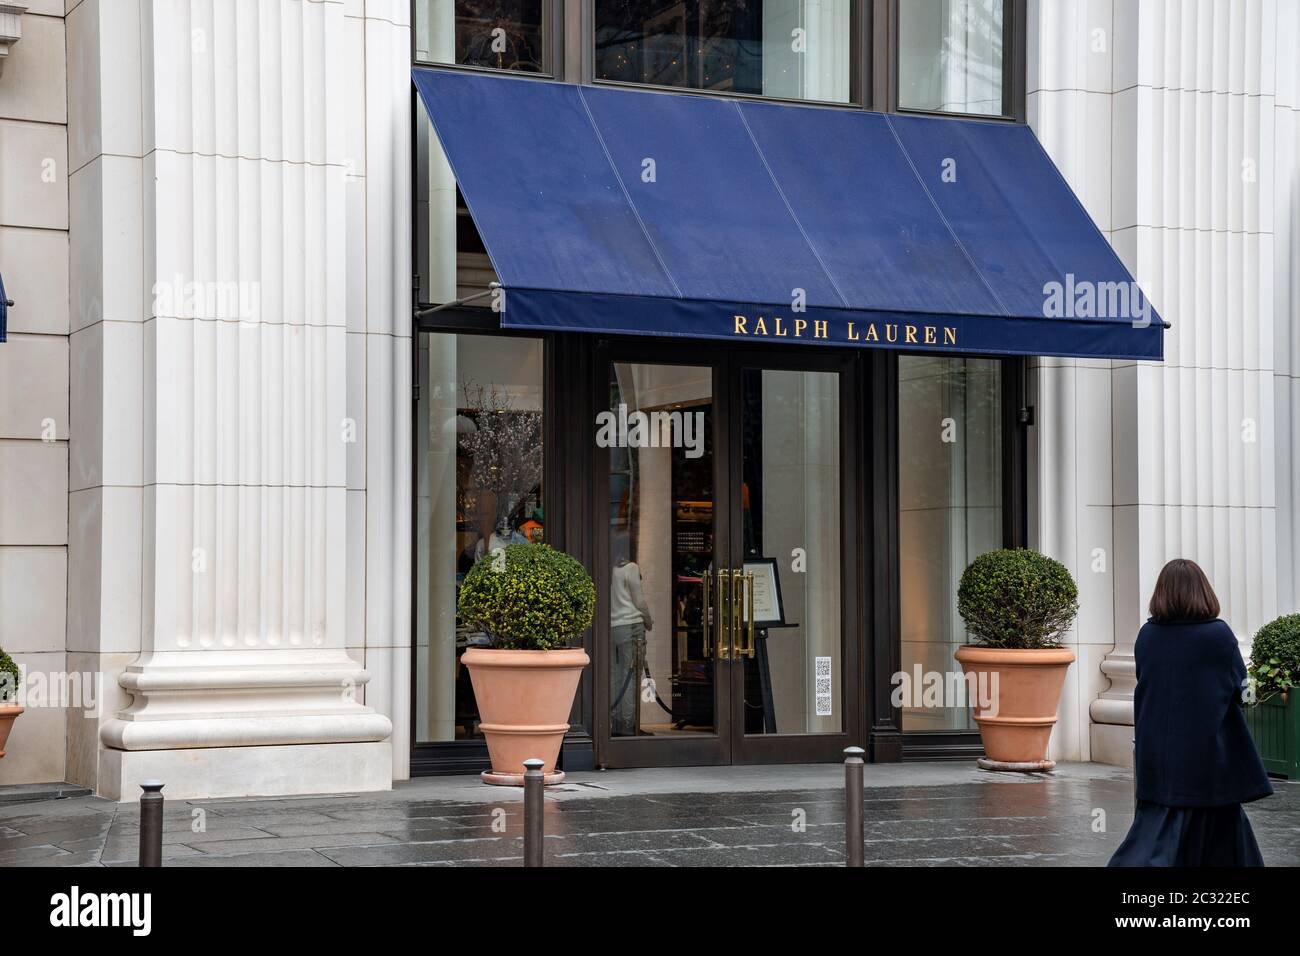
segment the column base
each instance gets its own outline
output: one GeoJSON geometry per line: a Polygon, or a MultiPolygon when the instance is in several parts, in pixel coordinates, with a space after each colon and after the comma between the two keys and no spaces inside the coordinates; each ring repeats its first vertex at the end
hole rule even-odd
{"type": "Polygon", "coordinates": [[[1133,741],[1135,731],[1132,725],[1093,723],[1090,728],[1090,758],[1092,762],[1116,766],[1132,768],[1134,762],[1133,741]]]}
{"type": "Polygon", "coordinates": [[[391,719],[357,701],[370,676],[339,648],[273,649],[269,650],[208,650],[150,653],[126,668],[117,683],[133,696],[130,705],[100,725],[97,793],[114,800],[138,801],[140,780],[162,780],[166,799],[301,795],[386,790],[392,786],[391,719]]]}
{"type": "Polygon", "coordinates": [[[101,797],[126,802],[137,802],[141,792],[139,783],[152,778],[164,782],[164,799],[280,796],[384,791],[392,788],[391,745],[386,741],[131,751],[101,749],[97,792],[101,797]]]}

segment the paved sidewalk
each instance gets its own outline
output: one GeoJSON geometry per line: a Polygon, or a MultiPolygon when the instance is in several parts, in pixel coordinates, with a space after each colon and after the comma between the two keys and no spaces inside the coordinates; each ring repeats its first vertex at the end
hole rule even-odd
{"type": "MultiPolygon", "coordinates": [[[[618,865],[843,865],[843,768],[837,764],[819,766],[667,769],[574,774],[546,794],[547,865],[555,866],[618,865]]],[[[239,800],[167,801],[164,838],[165,866],[521,865],[521,791],[482,786],[474,776],[418,779],[382,794],[239,800]]],[[[1132,820],[1132,788],[1128,771],[1092,764],[1065,764],[1048,776],[992,775],[962,762],[866,766],[866,857],[869,865],[981,865],[1103,866],[1132,820]]],[[[0,806],[0,866],[134,866],[138,850],[138,807],[87,796],[0,806]]],[[[1276,782],[1277,795],[1247,808],[1269,865],[1300,865],[1300,784],[1276,782]]]]}

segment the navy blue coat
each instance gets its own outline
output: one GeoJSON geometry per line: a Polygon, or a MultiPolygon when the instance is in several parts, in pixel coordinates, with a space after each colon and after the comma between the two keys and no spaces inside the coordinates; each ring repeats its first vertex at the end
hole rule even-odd
{"type": "Polygon", "coordinates": [[[1272,794],[1272,788],[1246,723],[1241,700],[1247,673],[1233,632],[1224,621],[1218,620],[1160,624],[1149,621],[1141,629],[1135,647],[1137,683],[1134,700],[1136,732],[1135,774],[1137,799],[1172,807],[1208,807],[1249,802],[1272,794]]]}

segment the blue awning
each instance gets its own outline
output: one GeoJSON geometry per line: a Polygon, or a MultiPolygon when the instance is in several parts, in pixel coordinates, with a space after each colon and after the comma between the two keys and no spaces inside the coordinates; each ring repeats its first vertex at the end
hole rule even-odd
{"type": "Polygon", "coordinates": [[[1161,359],[1163,324],[1036,139],[1024,125],[875,113],[557,83],[432,69],[414,69],[414,81],[504,290],[500,322],[506,327],[984,353],[1161,359]]]}

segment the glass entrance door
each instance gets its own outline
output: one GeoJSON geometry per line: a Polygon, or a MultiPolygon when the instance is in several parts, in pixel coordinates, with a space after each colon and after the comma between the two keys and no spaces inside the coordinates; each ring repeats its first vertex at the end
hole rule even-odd
{"type": "Polygon", "coordinates": [[[716,385],[719,370],[713,365],[619,360],[617,356],[603,360],[607,401],[597,403],[596,457],[606,465],[605,526],[596,576],[600,595],[596,628],[596,715],[604,762],[607,766],[646,766],[726,763],[729,758],[730,683],[714,647],[721,621],[715,611],[714,573],[726,555],[725,516],[720,509],[727,462],[715,451],[725,445],[716,385]]]}
{"type": "Polygon", "coordinates": [[[844,456],[849,367],[838,358],[776,367],[740,355],[733,362],[733,429],[729,524],[734,624],[729,666],[733,702],[732,761],[736,763],[793,762],[836,759],[858,724],[858,665],[861,628],[853,635],[847,625],[857,617],[850,600],[857,590],[844,584],[856,579],[856,552],[860,544],[845,489],[854,485],[844,456]]]}
{"type": "Polygon", "coordinates": [[[859,641],[847,640],[851,589],[842,584],[856,573],[853,515],[844,507],[846,482],[844,396],[848,393],[849,361],[825,356],[781,367],[740,354],[711,363],[689,364],[653,360],[673,353],[621,346],[604,352],[597,366],[603,379],[596,424],[598,487],[607,488],[597,553],[596,706],[598,761],[609,767],[813,761],[836,758],[857,726],[859,641]]]}

